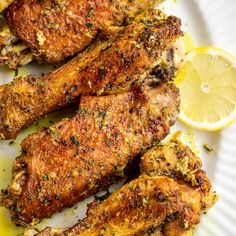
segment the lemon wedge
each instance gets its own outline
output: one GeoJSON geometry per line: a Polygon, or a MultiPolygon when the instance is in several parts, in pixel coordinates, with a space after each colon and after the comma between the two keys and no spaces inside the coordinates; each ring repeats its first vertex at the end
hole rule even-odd
{"type": "Polygon", "coordinates": [[[181,101],[180,114],[179,119],[184,123],[190,126],[201,130],[212,131],[216,131],[224,128],[236,120],[236,58],[223,50],[211,47],[204,47],[193,50],[187,57],[187,60],[182,69],[178,73],[175,82],[180,91],[181,101]]]}

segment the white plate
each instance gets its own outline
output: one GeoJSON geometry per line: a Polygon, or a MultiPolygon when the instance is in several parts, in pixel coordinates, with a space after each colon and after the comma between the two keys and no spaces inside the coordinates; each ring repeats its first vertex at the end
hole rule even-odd
{"type": "MultiPolygon", "coordinates": [[[[192,130],[178,123],[173,130],[183,130],[185,139],[194,150],[199,150],[205,168],[220,199],[213,208],[203,217],[197,232],[197,236],[231,236],[236,235],[236,138],[236,124],[220,132],[213,132],[211,133],[192,130]],[[215,150],[211,153],[207,153],[202,146],[206,144],[215,150]]],[[[226,49],[236,55],[236,0],[178,0],[175,5],[173,0],[169,0],[164,5],[164,10],[169,13],[179,16],[183,22],[183,29],[192,35],[197,45],[212,45],[226,49]]],[[[9,145],[9,141],[4,141],[0,142],[0,188],[5,188],[10,181],[12,160],[20,153],[20,141],[29,133],[33,132],[38,128],[34,127],[22,132],[13,145],[9,145]]],[[[92,197],[77,205],[77,209],[74,208],[68,209],[49,220],[44,220],[38,227],[39,229],[48,225],[55,227],[63,227],[70,226],[76,223],[78,218],[82,218],[85,214],[87,203],[93,200],[92,197]]],[[[20,231],[16,229],[10,221],[8,213],[4,208],[0,208],[0,235],[9,236],[17,235],[20,231]]],[[[7,83],[13,76],[13,72],[0,69],[0,83],[7,83]]],[[[31,72],[39,72],[48,71],[45,67],[34,65],[20,70],[20,73],[31,72]]],[[[39,123],[42,125],[47,125],[49,119],[60,119],[64,114],[57,113],[39,123]]]]}

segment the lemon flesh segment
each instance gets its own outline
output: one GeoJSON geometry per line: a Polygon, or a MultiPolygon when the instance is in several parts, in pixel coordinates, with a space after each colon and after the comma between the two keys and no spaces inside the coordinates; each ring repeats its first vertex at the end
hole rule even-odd
{"type": "Polygon", "coordinates": [[[175,81],[177,86],[180,90],[181,101],[180,114],[180,120],[186,124],[199,129],[212,131],[219,130],[227,126],[236,120],[236,58],[235,58],[223,50],[212,48],[200,48],[193,51],[189,56],[187,61],[184,66],[180,71],[175,81]]]}

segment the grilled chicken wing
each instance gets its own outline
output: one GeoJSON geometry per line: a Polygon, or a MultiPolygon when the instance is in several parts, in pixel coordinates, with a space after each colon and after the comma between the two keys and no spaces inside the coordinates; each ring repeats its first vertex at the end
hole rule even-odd
{"type": "Polygon", "coordinates": [[[131,182],[111,195],[108,199],[88,210],[87,217],[81,221],[75,226],[62,232],[55,229],[47,228],[36,236],[50,236],[54,235],[67,236],[94,236],[105,235],[109,236],[113,235],[122,236],[150,235],[167,236],[180,236],[193,235],[195,229],[200,220],[201,212],[212,206],[215,200],[215,194],[211,192],[211,186],[209,181],[205,174],[201,169],[201,162],[187,146],[177,141],[162,146],[158,146],[153,148],[144,155],[141,160],[141,176],[137,179],[131,182]],[[198,173],[202,173],[200,181],[198,173]]]}
{"type": "Polygon", "coordinates": [[[31,48],[35,55],[39,57],[46,63],[54,64],[62,61],[69,56],[72,56],[81,51],[93,41],[100,30],[107,35],[112,35],[117,33],[122,27],[124,20],[129,17],[133,17],[141,11],[149,8],[153,8],[163,0],[137,0],[133,1],[127,0],[66,0],[46,0],[42,1],[36,0],[18,0],[9,7],[6,15],[8,23],[12,31],[31,48]]]}
{"type": "Polygon", "coordinates": [[[208,193],[211,187],[210,183],[207,177],[205,172],[201,169],[202,165],[201,161],[186,145],[182,144],[178,141],[174,141],[167,145],[163,145],[157,146],[153,148],[149,151],[143,155],[140,167],[142,173],[146,173],[151,176],[168,176],[175,179],[181,183],[183,182],[188,183],[191,187],[196,188],[200,187],[203,193],[208,193]]]}
{"type": "Polygon", "coordinates": [[[11,185],[3,194],[1,203],[10,209],[14,222],[19,225],[25,225],[34,222],[38,219],[49,217],[54,213],[71,206],[77,202],[95,193],[124,176],[125,173],[142,150],[151,146],[154,141],[160,141],[168,134],[170,126],[174,124],[178,114],[179,96],[177,88],[172,84],[166,84],[144,91],[138,89],[134,91],[113,95],[97,97],[81,97],[80,108],[77,115],[70,119],[66,119],[25,139],[22,144],[23,154],[16,159],[13,170],[13,179],[11,185]]]}
{"type": "Polygon", "coordinates": [[[138,78],[144,78],[156,64],[161,64],[162,53],[182,34],[180,27],[180,22],[178,18],[174,17],[168,17],[168,19],[156,24],[153,26],[148,26],[143,23],[134,24],[127,26],[123,33],[118,37],[114,43],[107,41],[98,43],[89,50],[83,53],[74,60],[42,78],[37,78],[30,76],[17,78],[11,83],[6,85],[0,86],[0,137],[5,138],[14,138],[20,130],[47,113],[62,107],[69,103],[81,94],[102,93],[103,90],[118,89],[124,86],[127,87],[138,78]]]}
{"type": "MultiPolygon", "coordinates": [[[[192,224],[197,224],[199,221],[199,203],[196,207],[195,204],[200,202],[200,193],[186,186],[180,185],[172,179],[167,177],[150,177],[146,175],[141,175],[138,179],[134,180],[114,193],[106,200],[88,211],[87,217],[72,228],[67,230],[60,234],[51,234],[49,228],[36,236],[60,235],[61,236],[101,236],[99,235],[110,236],[114,235],[121,236],[138,236],[159,235],[164,236],[163,231],[168,223],[178,218],[179,214],[185,210],[183,209],[195,207],[195,212],[192,212],[192,224]]],[[[177,234],[176,235],[181,236],[181,234],[177,234]]]]}
{"type": "Polygon", "coordinates": [[[178,218],[173,221],[166,224],[164,231],[164,235],[172,236],[183,235],[193,235],[196,227],[200,220],[200,213],[205,211],[209,209],[214,204],[217,199],[217,197],[214,192],[211,191],[211,185],[209,180],[206,175],[205,171],[202,170],[202,164],[200,159],[193,153],[189,147],[183,144],[179,140],[175,140],[166,145],[156,146],[146,153],[144,155],[141,160],[140,168],[142,174],[147,174],[150,176],[167,176],[173,179],[177,182],[182,185],[186,185],[196,192],[200,193],[200,198],[194,204],[192,208],[187,208],[180,214],[178,218]],[[197,215],[196,222],[194,223],[190,220],[194,219],[192,215],[194,211],[197,215]],[[195,211],[197,207],[198,211],[195,211]]]}
{"type": "MultiPolygon", "coordinates": [[[[36,54],[33,53],[28,45],[23,42],[10,30],[5,20],[0,20],[0,66],[7,67],[15,70],[19,67],[27,64],[36,59],[39,59],[36,54]]],[[[136,23],[141,22],[148,24],[156,22],[166,17],[164,13],[156,9],[148,8],[141,12],[136,15],[132,16],[131,15],[125,19],[125,25],[116,29],[118,30],[117,34],[112,34],[109,36],[101,32],[96,36],[97,42],[101,38],[115,38],[120,31],[127,25],[136,22],[136,23]]]]}

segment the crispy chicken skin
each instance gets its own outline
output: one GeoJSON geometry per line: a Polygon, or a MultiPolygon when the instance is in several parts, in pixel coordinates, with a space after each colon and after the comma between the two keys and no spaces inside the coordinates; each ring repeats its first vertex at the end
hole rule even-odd
{"type": "Polygon", "coordinates": [[[24,225],[37,222],[36,220],[52,216],[52,214],[72,205],[101,190],[122,177],[130,167],[142,150],[151,146],[153,142],[160,141],[168,134],[170,127],[175,123],[180,103],[178,89],[172,84],[164,84],[145,91],[140,89],[115,95],[95,97],[86,96],[81,98],[79,111],[76,116],[70,119],[66,119],[48,128],[30,136],[22,142],[23,154],[16,159],[13,169],[13,179],[10,187],[3,192],[1,203],[10,209],[14,222],[18,225],[24,225]]]}
{"type": "Polygon", "coordinates": [[[209,209],[214,204],[217,199],[217,197],[211,189],[211,184],[206,174],[202,169],[202,163],[199,157],[194,154],[189,147],[183,144],[179,140],[174,140],[167,145],[161,145],[154,147],[146,153],[145,153],[141,159],[140,169],[142,174],[147,174],[150,176],[167,176],[173,179],[177,182],[182,185],[186,185],[196,192],[200,193],[200,199],[197,200],[193,206],[197,206],[199,208],[195,213],[199,216],[195,219],[198,220],[193,224],[191,223],[192,215],[192,210],[194,211],[197,209],[186,209],[180,214],[178,219],[168,223],[164,230],[164,235],[172,236],[185,235],[193,235],[196,227],[200,220],[200,213],[205,211],[209,209]],[[185,227],[181,227],[184,223],[185,227]]]}
{"type": "Polygon", "coordinates": [[[141,160],[141,176],[137,179],[132,181],[119,190],[112,194],[108,199],[93,207],[89,206],[86,218],[73,227],[62,232],[60,232],[55,229],[47,228],[36,236],[50,236],[54,235],[67,236],[94,236],[105,235],[109,236],[113,235],[122,236],[150,235],[167,236],[188,236],[193,235],[196,227],[200,220],[201,213],[214,204],[215,196],[211,191],[211,186],[209,181],[205,174],[201,169],[201,160],[186,146],[178,141],[174,141],[162,146],[157,146],[153,148],[144,155],[141,160]],[[183,168],[188,167],[189,172],[182,172],[178,169],[185,163],[183,168]],[[201,178],[205,180],[203,182],[196,176],[199,171],[202,173],[201,178]],[[193,185],[193,180],[192,173],[194,173],[196,180],[193,185]]]}
{"type": "Polygon", "coordinates": [[[83,53],[75,59],[53,72],[41,78],[37,78],[30,76],[17,78],[11,83],[6,85],[0,86],[0,137],[4,139],[15,138],[17,134],[20,130],[46,114],[62,107],[69,103],[81,94],[101,93],[105,90],[109,90],[112,88],[127,87],[138,78],[143,77],[157,64],[160,63],[160,59],[164,50],[166,50],[182,33],[180,29],[180,20],[172,16],[161,22],[157,23],[153,26],[148,26],[143,23],[137,23],[127,26],[123,33],[119,36],[114,43],[107,41],[98,43],[89,50],[83,53]]]}
{"type": "MultiPolygon", "coordinates": [[[[36,59],[40,59],[32,51],[28,45],[17,37],[10,29],[8,25],[5,20],[0,20],[0,52],[1,50],[0,59],[0,66],[9,68],[15,70],[19,67],[23,66],[27,64],[36,59]]],[[[100,32],[92,42],[97,41],[101,38],[111,39],[116,37],[118,33],[122,31],[126,25],[134,23],[143,22],[147,24],[152,24],[157,21],[165,18],[166,16],[164,13],[156,9],[148,8],[141,12],[136,15],[132,16],[131,15],[125,19],[124,26],[122,27],[117,27],[118,32],[110,35],[100,32]]]]}
{"type": "Polygon", "coordinates": [[[185,182],[189,183],[189,185],[196,188],[200,187],[202,192],[208,193],[211,187],[210,183],[205,173],[202,169],[202,164],[200,159],[192,152],[190,148],[183,144],[177,141],[173,141],[168,145],[163,145],[157,146],[153,148],[149,151],[143,155],[140,167],[142,173],[147,173],[151,176],[157,176],[155,175],[161,176],[165,175],[175,179],[180,182],[184,181],[185,182]]]}
{"type": "Polygon", "coordinates": [[[134,1],[126,0],[46,0],[42,1],[36,0],[17,0],[9,8],[6,15],[8,23],[12,31],[32,49],[32,51],[46,63],[54,64],[62,61],[69,56],[72,56],[81,51],[93,41],[100,30],[105,34],[110,35],[116,34],[122,27],[124,20],[128,17],[132,17],[141,11],[151,7],[152,8],[163,1],[161,0],[136,0],[134,1]]]}
{"type": "MultiPolygon", "coordinates": [[[[121,236],[167,235],[163,233],[167,224],[177,218],[179,214],[189,207],[194,207],[196,212],[192,213],[192,223],[196,224],[199,220],[199,205],[193,206],[200,201],[200,194],[187,186],[180,185],[172,179],[167,177],[150,177],[146,175],[141,175],[138,179],[134,180],[111,195],[110,197],[100,204],[88,210],[87,217],[72,228],[67,230],[60,234],[50,234],[50,227],[43,232],[36,235],[39,236],[47,236],[51,235],[70,236],[98,236],[102,235],[106,236],[110,236],[114,235],[121,236]]],[[[180,234],[175,234],[179,236],[180,234]]]]}

